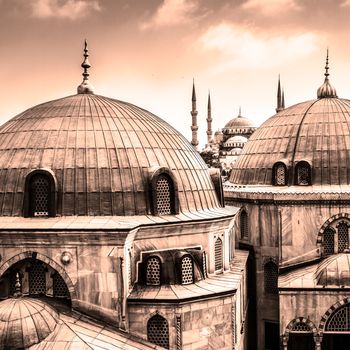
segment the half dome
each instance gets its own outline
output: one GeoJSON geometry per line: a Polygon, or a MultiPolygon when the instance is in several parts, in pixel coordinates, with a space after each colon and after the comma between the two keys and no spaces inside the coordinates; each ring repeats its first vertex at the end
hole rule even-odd
{"type": "Polygon", "coordinates": [[[173,173],[178,187],[179,211],[202,210],[219,206],[214,187],[206,165],[198,153],[183,136],[167,123],[150,112],[131,104],[92,94],[78,94],[42,104],[29,109],[10,120],[0,128],[0,215],[21,216],[25,190],[25,178],[31,172],[38,169],[47,169],[54,175],[57,191],[57,215],[145,215],[150,213],[149,184],[149,168],[166,167],[173,173]]]}
{"type": "Polygon", "coordinates": [[[10,349],[14,350],[19,349],[25,349],[44,340],[47,336],[53,332],[58,322],[59,317],[56,311],[51,307],[42,301],[35,299],[22,297],[20,298],[10,298],[0,302],[0,350],[6,350],[10,349]]]}

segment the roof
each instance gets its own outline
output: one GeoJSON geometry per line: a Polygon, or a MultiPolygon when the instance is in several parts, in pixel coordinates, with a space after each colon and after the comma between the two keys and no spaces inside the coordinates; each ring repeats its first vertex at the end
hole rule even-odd
{"type": "Polygon", "coordinates": [[[166,122],[149,112],[132,104],[92,94],[78,94],[38,105],[27,110],[5,123],[0,129],[0,216],[22,216],[23,199],[25,188],[25,177],[31,171],[37,169],[48,169],[53,172],[59,192],[57,207],[57,215],[143,215],[149,213],[149,169],[160,167],[170,168],[177,182],[180,212],[203,210],[220,206],[206,165],[198,153],[183,136],[166,122]]]}
{"type": "Polygon", "coordinates": [[[272,167],[278,161],[283,161],[291,170],[297,162],[303,160],[308,161],[312,168],[312,185],[342,185],[350,183],[350,100],[335,98],[321,98],[319,99],[300,103],[285,109],[270,118],[257,129],[245,145],[243,151],[232,169],[230,180],[233,184],[244,185],[272,185],[272,167]]]}

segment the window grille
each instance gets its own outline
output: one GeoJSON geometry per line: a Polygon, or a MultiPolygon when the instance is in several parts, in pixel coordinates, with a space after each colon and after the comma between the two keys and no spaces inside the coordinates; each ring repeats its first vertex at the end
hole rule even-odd
{"type": "Polygon", "coordinates": [[[303,162],[303,163],[297,165],[297,184],[300,185],[310,185],[311,183],[311,176],[310,171],[311,171],[310,167],[307,163],[303,162]]]}
{"type": "Polygon", "coordinates": [[[49,216],[50,192],[50,183],[49,179],[46,175],[40,174],[36,174],[31,178],[30,189],[31,193],[30,198],[30,203],[32,210],[32,216],[49,216]]]}
{"type": "Polygon", "coordinates": [[[275,166],[275,185],[286,185],[286,169],[284,165],[280,163],[275,166]]]}
{"type": "Polygon", "coordinates": [[[344,252],[344,250],[349,248],[348,233],[348,227],[347,223],[343,222],[342,222],[337,225],[338,230],[338,252],[344,252]]]}
{"type": "Polygon", "coordinates": [[[264,280],[265,292],[269,294],[278,294],[278,268],[276,264],[274,262],[270,261],[271,262],[266,263],[264,267],[264,280]]]}
{"type": "Polygon", "coordinates": [[[293,332],[310,332],[312,331],[310,327],[304,322],[297,321],[293,326],[291,330],[293,332]]]}
{"type": "Polygon", "coordinates": [[[53,278],[53,295],[54,297],[63,298],[69,298],[69,292],[66,284],[62,277],[61,277],[59,273],[55,273],[52,278],[53,278]]]}
{"type": "Polygon", "coordinates": [[[244,239],[248,239],[248,219],[247,212],[244,210],[242,210],[240,217],[240,222],[241,238],[244,239]]]}
{"type": "Polygon", "coordinates": [[[185,256],[181,261],[181,283],[184,284],[189,284],[193,283],[193,265],[192,258],[188,256],[185,256]]]}
{"type": "Polygon", "coordinates": [[[40,263],[33,263],[30,268],[29,271],[29,294],[33,295],[34,294],[46,294],[46,276],[45,267],[40,263]]]}
{"type": "Polygon", "coordinates": [[[164,215],[171,214],[172,212],[172,196],[171,198],[172,192],[172,187],[170,183],[170,181],[168,177],[163,175],[160,175],[157,181],[156,186],[157,211],[159,215],[164,215]]]}
{"type": "Polygon", "coordinates": [[[159,315],[156,315],[149,319],[149,320],[147,324],[147,332],[148,340],[152,343],[168,349],[169,349],[169,330],[168,323],[166,319],[159,315]]]}
{"type": "Polygon", "coordinates": [[[223,246],[222,241],[220,238],[217,238],[216,242],[215,240],[215,270],[221,270],[223,267],[223,246]]]}
{"type": "Polygon", "coordinates": [[[325,329],[326,331],[339,332],[349,332],[350,330],[350,315],[349,304],[346,304],[346,305],[342,307],[335,311],[334,312],[329,318],[329,319],[326,324],[325,329]]]}
{"type": "Polygon", "coordinates": [[[323,234],[323,241],[324,255],[329,255],[334,254],[334,232],[330,227],[326,228],[323,234]]]}
{"type": "Polygon", "coordinates": [[[160,259],[157,257],[150,257],[147,259],[146,274],[146,284],[149,285],[160,285],[161,283],[160,275],[161,273],[161,266],[160,259]]]}

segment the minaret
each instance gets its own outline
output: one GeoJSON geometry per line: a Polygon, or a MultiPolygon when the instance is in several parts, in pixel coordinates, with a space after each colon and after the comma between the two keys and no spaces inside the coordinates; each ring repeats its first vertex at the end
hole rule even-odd
{"type": "Polygon", "coordinates": [[[212,133],[213,135],[212,129],[212,125],[211,108],[211,102],[210,93],[209,91],[208,98],[208,104],[207,117],[206,121],[207,119],[207,141],[208,145],[211,143],[212,139],[212,133]]]}
{"type": "Polygon", "coordinates": [[[192,111],[191,109],[192,123],[191,127],[192,133],[192,139],[191,143],[198,152],[198,144],[199,144],[197,136],[198,128],[197,121],[197,117],[198,113],[196,109],[196,97],[194,81],[193,80],[192,99],[192,111]]]}
{"type": "Polygon", "coordinates": [[[281,85],[280,82],[280,77],[279,75],[278,81],[277,98],[277,106],[276,111],[277,113],[283,110],[282,103],[281,85]]]}
{"type": "Polygon", "coordinates": [[[77,93],[80,94],[93,94],[94,92],[94,87],[90,84],[89,79],[89,74],[88,70],[91,66],[89,61],[88,58],[89,56],[88,51],[87,40],[85,40],[84,51],[84,60],[81,66],[84,70],[85,71],[81,74],[83,75],[83,80],[81,84],[77,87],[77,93]]]}
{"type": "Polygon", "coordinates": [[[282,89],[282,98],[281,105],[282,109],[285,109],[285,100],[284,93],[284,89],[282,89]]]}

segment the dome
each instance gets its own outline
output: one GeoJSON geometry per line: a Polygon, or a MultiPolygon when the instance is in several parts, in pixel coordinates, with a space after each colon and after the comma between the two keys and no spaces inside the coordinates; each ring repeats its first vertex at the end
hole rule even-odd
{"type": "Polygon", "coordinates": [[[55,310],[42,301],[35,299],[20,297],[22,298],[10,298],[0,302],[0,350],[13,349],[23,349],[39,343],[53,332],[58,322],[58,315],[55,310]]]}
{"type": "Polygon", "coordinates": [[[0,128],[0,200],[1,204],[0,215],[21,216],[25,189],[25,177],[32,171],[39,169],[46,169],[51,172],[55,180],[57,191],[57,215],[149,215],[149,176],[150,170],[161,166],[170,169],[178,185],[179,211],[201,210],[219,206],[214,187],[206,165],[198,153],[183,136],[163,120],[143,109],[131,104],[85,92],[38,105],[29,109],[10,120],[0,128]]]}
{"type": "Polygon", "coordinates": [[[224,128],[227,129],[246,128],[250,128],[255,127],[253,121],[247,118],[240,115],[238,115],[238,116],[232,119],[226,124],[224,128]]]}
{"type": "Polygon", "coordinates": [[[282,161],[293,176],[294,166],[300,161],[306,161],[311,165],[312,185],[340,185],[349,184],[350,178],[350,152],[349,148],[350,142],[350,100],[324,97],[318,99],[300,103],[285,109],[265,121],[253,134],[245,145],[241,154],[234,166],[231,174],[230,181],[235,184],[264,185],[272,185],[272,169],[275,162],[282,161]]]}
{"type": "Polygon", "coordinates": [[[228,140],[225,141],[224,146],[225,147],[243,147],[243,145],[249,140],[245,137],[240,135],[230,137],[228,140]]]}
{"type": "Polygon", "coordinates": [[[315,272],[315,278],[317,282],[317,285],[321,285],[328,286],[333,285],[340,286],[344,285],[349,286],[350,284],[350,254],[346,253],[342,253],[329,257],[319,264],[319,265],[315,272]]]}

